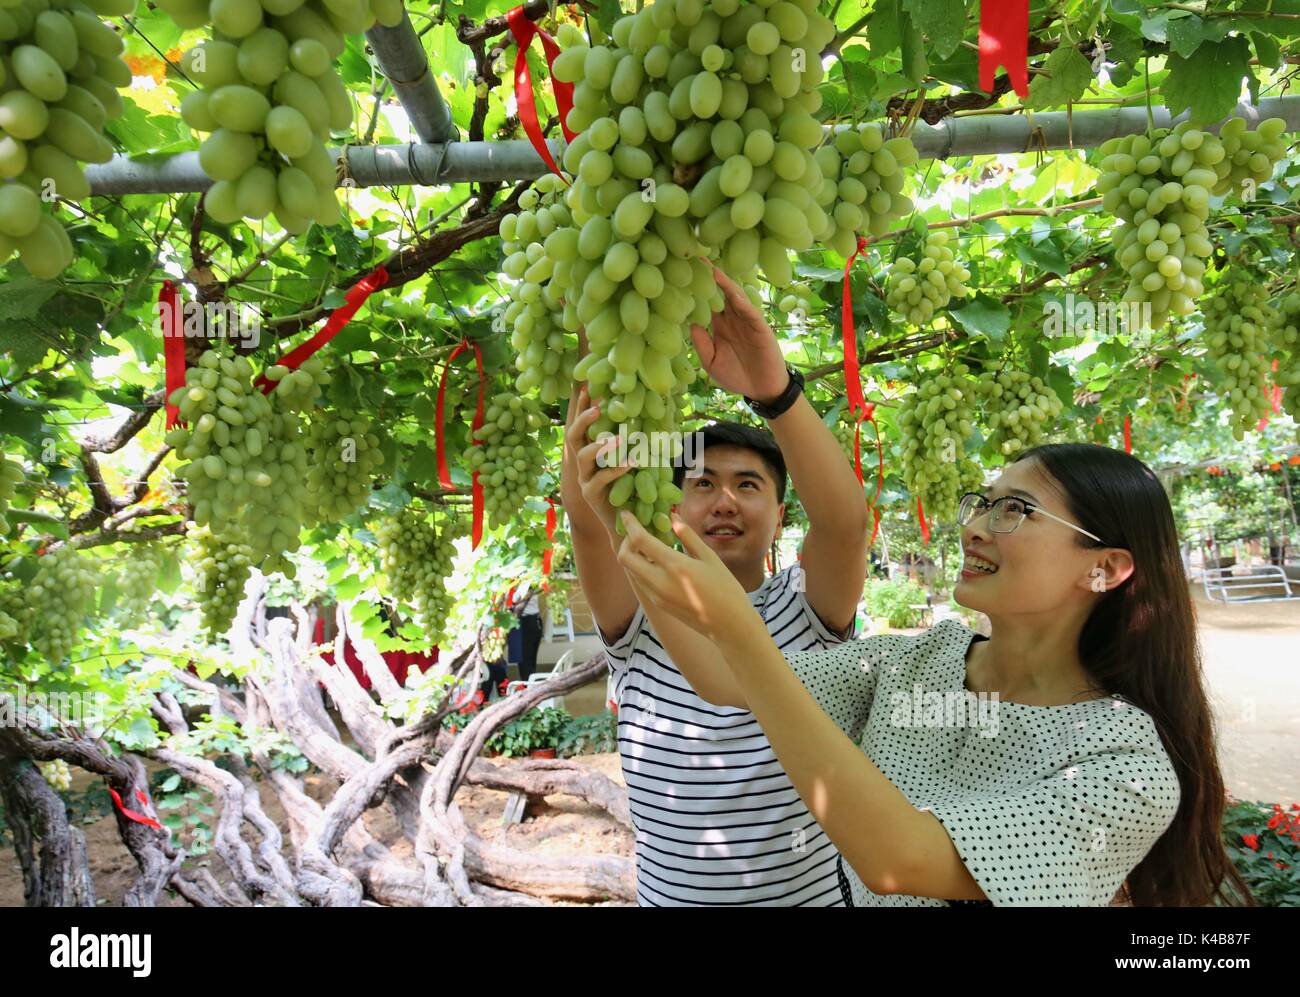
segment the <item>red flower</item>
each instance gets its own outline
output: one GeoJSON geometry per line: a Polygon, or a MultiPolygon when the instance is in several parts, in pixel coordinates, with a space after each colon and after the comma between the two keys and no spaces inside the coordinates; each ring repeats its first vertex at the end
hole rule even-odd
{"type": "Polygon", "coordinates": [[[1259,848],[1258,835],[1242,835],[1242,839],[1245,845],[1251,849],[1257,851],[1259,848]]]}

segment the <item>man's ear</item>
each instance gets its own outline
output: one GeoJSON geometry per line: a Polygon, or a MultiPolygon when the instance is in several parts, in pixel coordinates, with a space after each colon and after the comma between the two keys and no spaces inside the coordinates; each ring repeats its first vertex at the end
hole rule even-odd
{"type": "Polygon", "coordinates": [[[781,503],[778,507],[777,527],[773,537],[773,542],[780,538],[785,523],[786,507],[785,503],[781,503]]]}

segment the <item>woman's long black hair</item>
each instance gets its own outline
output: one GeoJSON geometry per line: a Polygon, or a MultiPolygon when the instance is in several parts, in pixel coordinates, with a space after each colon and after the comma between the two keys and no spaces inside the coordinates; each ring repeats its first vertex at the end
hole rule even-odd
{"type": "Polygon", "coordinates": [[[1080,545],[1121,547],[1131,552],[1135,569],[1127,580],[1102,596],[1081,630],[1078,648],[1081,663],[1106,692],[1121,695],[1151,715],[1176,772],[1182,795],[1174,821],[1126,880],[1125,891],[1132,904],[1142,906],[1201,906],[1214,901],[1253,903],[1249,891],[1222,846],[1221,823],[1227,799],[1216,753],[1213,721],[1204,686],[1194,610],[1168,495],[1152,470],[1127,453],[1099,445],[1063,443],[1040,446],[1024,452],[1016,461],[1034,460],[1058,485],[1075,522],[1104,540],[1104,545],[1076,533],[1080,545]]]}

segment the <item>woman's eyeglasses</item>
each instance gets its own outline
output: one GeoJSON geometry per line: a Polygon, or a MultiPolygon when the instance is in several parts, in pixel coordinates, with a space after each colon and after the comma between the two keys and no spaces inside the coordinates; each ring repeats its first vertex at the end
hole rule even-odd
{"type": "Polygon", "coordinates": [[[958,525],[965,526],[977,516],[989,511],[989,527],[994,533],[1009,534],[1015,532],[1030,512],[1035,512],[1064,525],[1104,545],[1101,538],[1021,498],[1014,496],[1004,496],[992,501],[977,493],[969,492],[962,495],[958,511],[958,525]]]}

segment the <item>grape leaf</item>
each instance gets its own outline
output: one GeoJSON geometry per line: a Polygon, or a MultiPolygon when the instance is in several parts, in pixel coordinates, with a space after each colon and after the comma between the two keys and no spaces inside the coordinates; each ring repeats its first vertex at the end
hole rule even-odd
{"type": "Polygon", "coordinates": [[[1184,58],[1190,57],[1200,45],[1205,38],[1202,19],[1194,14],[1169,20],[1167,33],[1169,46],[1174,53],[1184,58]]]}
{"type": "Polygon", "coordinates": [[[1034,77],[1030,84],[1029,96],[1025,102],[1026,107],[1037,110],[1058,106],[1080,99],[1093,79],[1091,64],[1073,45],[1062,45],[1049,56],[1043,66],[1044,73],[1034,77]]]}
{"type": "Polygon", "coordinates": [[[903,7],[912,17],[914,23],[924,26],[925,33],[931,40],[935,53],[942,59],[947,59],[959,46],[965,31],[966,5],[962,0],[903,0],[903,7]]]}
{"type": "Polygon", "coordinates": [[[1171,53],[1168,59],[1169,72],[1162,89],[1170,113],[1176,115],[1189,108],[1192,120],[1197,123],[1213,122],[1230,114],[1240,99],[1242,81],[1249,73],[1250,46],[1246,38],[1235,36],[1217,43],[1205,42],[1187,59],[1171,53]]]}

